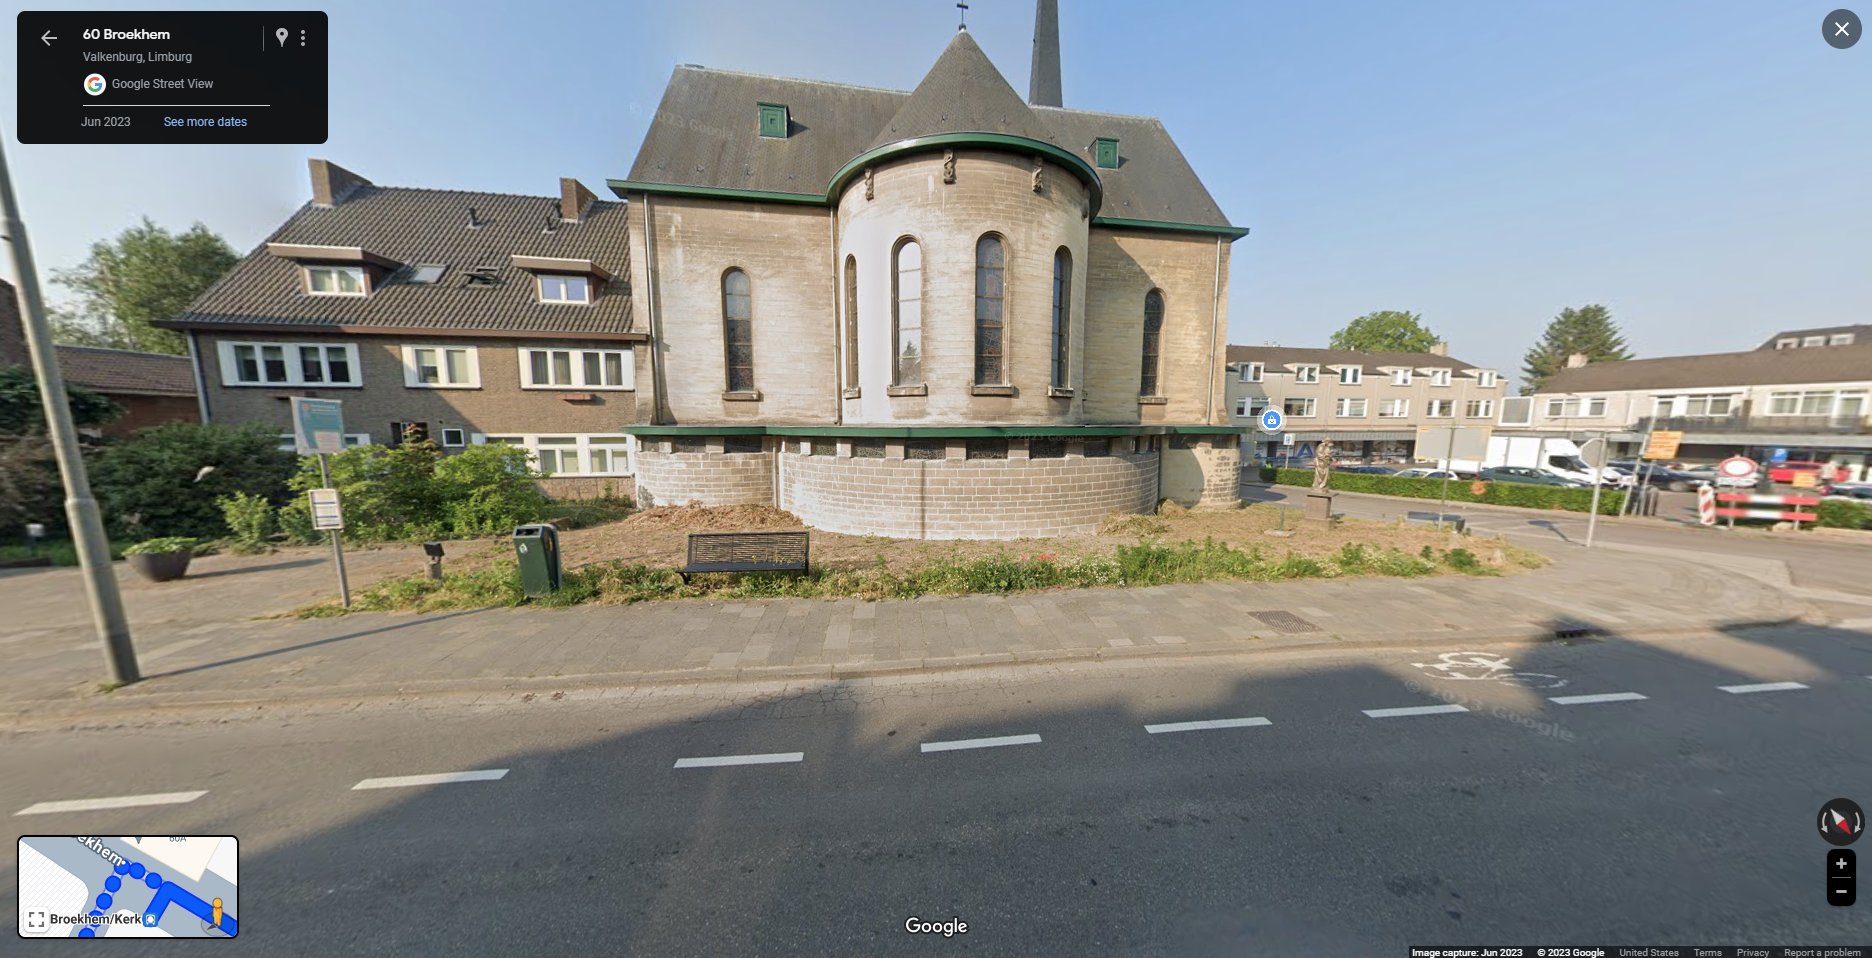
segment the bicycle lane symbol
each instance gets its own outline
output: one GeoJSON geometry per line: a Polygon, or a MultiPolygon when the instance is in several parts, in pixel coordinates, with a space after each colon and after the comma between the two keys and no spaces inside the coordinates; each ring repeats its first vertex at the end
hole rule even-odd
{"type": "Polygon", "coordinates": [[[1515,671],[1506,657],[1489,653],[1459,651],[1439,654],[1437,662],[1414,662],[1409,664],[1429,675],[1443,679],[1463,681],[1491,681],[1537,689],[1553,689],[1563,687],[1568,684],[1567,680],[1548,673],[1515,671]]]}

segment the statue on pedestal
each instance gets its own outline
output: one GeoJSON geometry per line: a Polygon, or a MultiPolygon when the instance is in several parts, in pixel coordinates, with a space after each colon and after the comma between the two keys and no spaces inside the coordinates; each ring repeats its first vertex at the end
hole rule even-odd
{"type": "Polygon", "coordinates": [[[1330,477],[1330,468],[1336,453],[1335,445],[1329,438],[1319,443],[1316,450],[1313,487],[1315,491],[1325,492],[1328,488],[1330,477]]]}

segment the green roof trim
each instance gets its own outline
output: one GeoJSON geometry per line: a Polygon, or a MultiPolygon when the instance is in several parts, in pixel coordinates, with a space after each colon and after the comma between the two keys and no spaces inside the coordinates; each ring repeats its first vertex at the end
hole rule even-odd
{"type": "Polygon", "coordinates": [[[753,435],[868,438],[964,438],[1174,435],[1230,435],[1244,433],[1243,427],[1227,425],[1095,425],[1073,426],[1029,425],[983,426],[819,426],[797,425],[754,426],[742,425],[627,425],[620,428],[621,433],[634,436],[753,435]]]}
{"type": "Polygon", "coordinates": [[[822,206],[830,205],[822,195],[666,184],[622,179],[607,179],[607,185],[618,197],[627,199],[627,193],[633,191],[665,195],[689,196],[720,199],[822,206]]]}
{"type": "Polygon", "coordinates": [[[827,190],[827,201],[832,203],[847,181],[861,172],[864,167],[896,155],[960,146],[979,146],[1008,148],[1024,152],[1037,152],[1050,158],[1074,172],[1087,186],[1091,194],[1091,211],[1095,217],[1103,199],[1103,186],[1096,172],[1079,156],[1053,144],[1018,135],[989,133],[945,133],[906,139],[869,150],[848,162],[834,174],[827,190]]]}
{"type": "Polygon", "coordinates": [[[1245,237],[1251,231],[1246,227],[1204,225],[1110,217],[1093,217],[1092,226],[1103,226],[1189,232],[1228,236],[1233,240],[1245,237]]]}

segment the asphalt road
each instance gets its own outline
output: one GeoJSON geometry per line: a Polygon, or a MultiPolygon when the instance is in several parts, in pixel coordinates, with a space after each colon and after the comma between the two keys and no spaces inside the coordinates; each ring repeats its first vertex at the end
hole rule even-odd
{"type": "MultiPolygon", "coordinates": [[[[0,809],[22,834],[234,834],[242,840],[240,939],[215,947],[246,955],[858,955],[959,953],[1020,956],[1403,955],[1408,944],[1864,944],[1872,941],[1872,912],[1824,905],[1824,843],[1814,830],[1819,806],[1840,795],[1871,807],[1872,634],[1809,628],[1493,650],[1403,649],[982,670],[757,693],[748,687],[681,689],[481,708],[450,702],[319,715],[270,711],[0,737],[0,809]],[[19,816],[39,802],[206,790],[186,804],[19,816]],[[355,790],[366,778],[503,769],[499,779],[355,790]],[[799,762],[678,768],[681,759],[798,753],[799,762]],[[1146,724],[1264,718],[1265,723],[1151,733],[1146,724]],[[910,918],[968,924],[954,937],[905,932],[910,918]],[[1028,744],[926,751],[925,744],[1017,736],[1028,744]],[[1633,692],[1643,699],[1562,705],[1549,697],[1633,692]],[[1366,711],[1451,705],[1468,711],[1374,717],[1366,711]],[[1719,687],[1789,681],[1805,687],[1736,694],[1719,687]]],[[[11,955],[65,955],[65,945],[29,939],[11,955]]],[[[115,955],[168,953],[155,944],[120,942],[115,955]]]]}
{"type": "MultiPolygon", "coordinates": [[[[1862,542],[1799,537],[1793,533],[1773,534],[1747,529],[1732,532],[1724,527],[1704,527],[1684,521],[1610,520],[1597,523],[1593,537],[1598,542],[1774,559],[1786,562],[1795,585],[1872,597],[1872,545],[1862,542]]],[[[1464,517],[1470,530],[1489,535],[1500,533],[1541,547],[1562,547],[1585,543],[1588,516],[1572,513],[1545,514],[1452,501],[1443,514],[1464,517]]],[[[1363,518],[1394,518],[1402,514],[1418,521],[1434,522],[1441,506],[1438,500],[1410,500],[1336,492],[1334,511],[1363,518]]],[[[1305,490],[1244,484],[1242,495],[1251,502],[1286,503],[1296,508],[1303,506],[1305,490]]],[[[1690,494],[1667,493],[1659,515],[1675,515],[1695,505],[1690,494]]]]}

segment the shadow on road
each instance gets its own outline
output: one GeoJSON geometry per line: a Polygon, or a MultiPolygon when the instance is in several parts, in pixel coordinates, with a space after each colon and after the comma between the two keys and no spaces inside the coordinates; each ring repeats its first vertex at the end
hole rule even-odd
{"type": "Polygon", "coordinates": [[[311,641],[222,660],[144,676],[144,681],[203,672],[218,668],[369,637],[381,635],[406,628],[495,611],[493,608],[477,608],[430,616],[414,616],[391,625],[311,641]]]}
{"type": "Polygon", "coordinates": [[[322,558],[308,558],[298,560],[260,565],[244,566],[190,574],[183,578],[197,580],[264,572],[329,564],[329,560],[322,558]]]}

